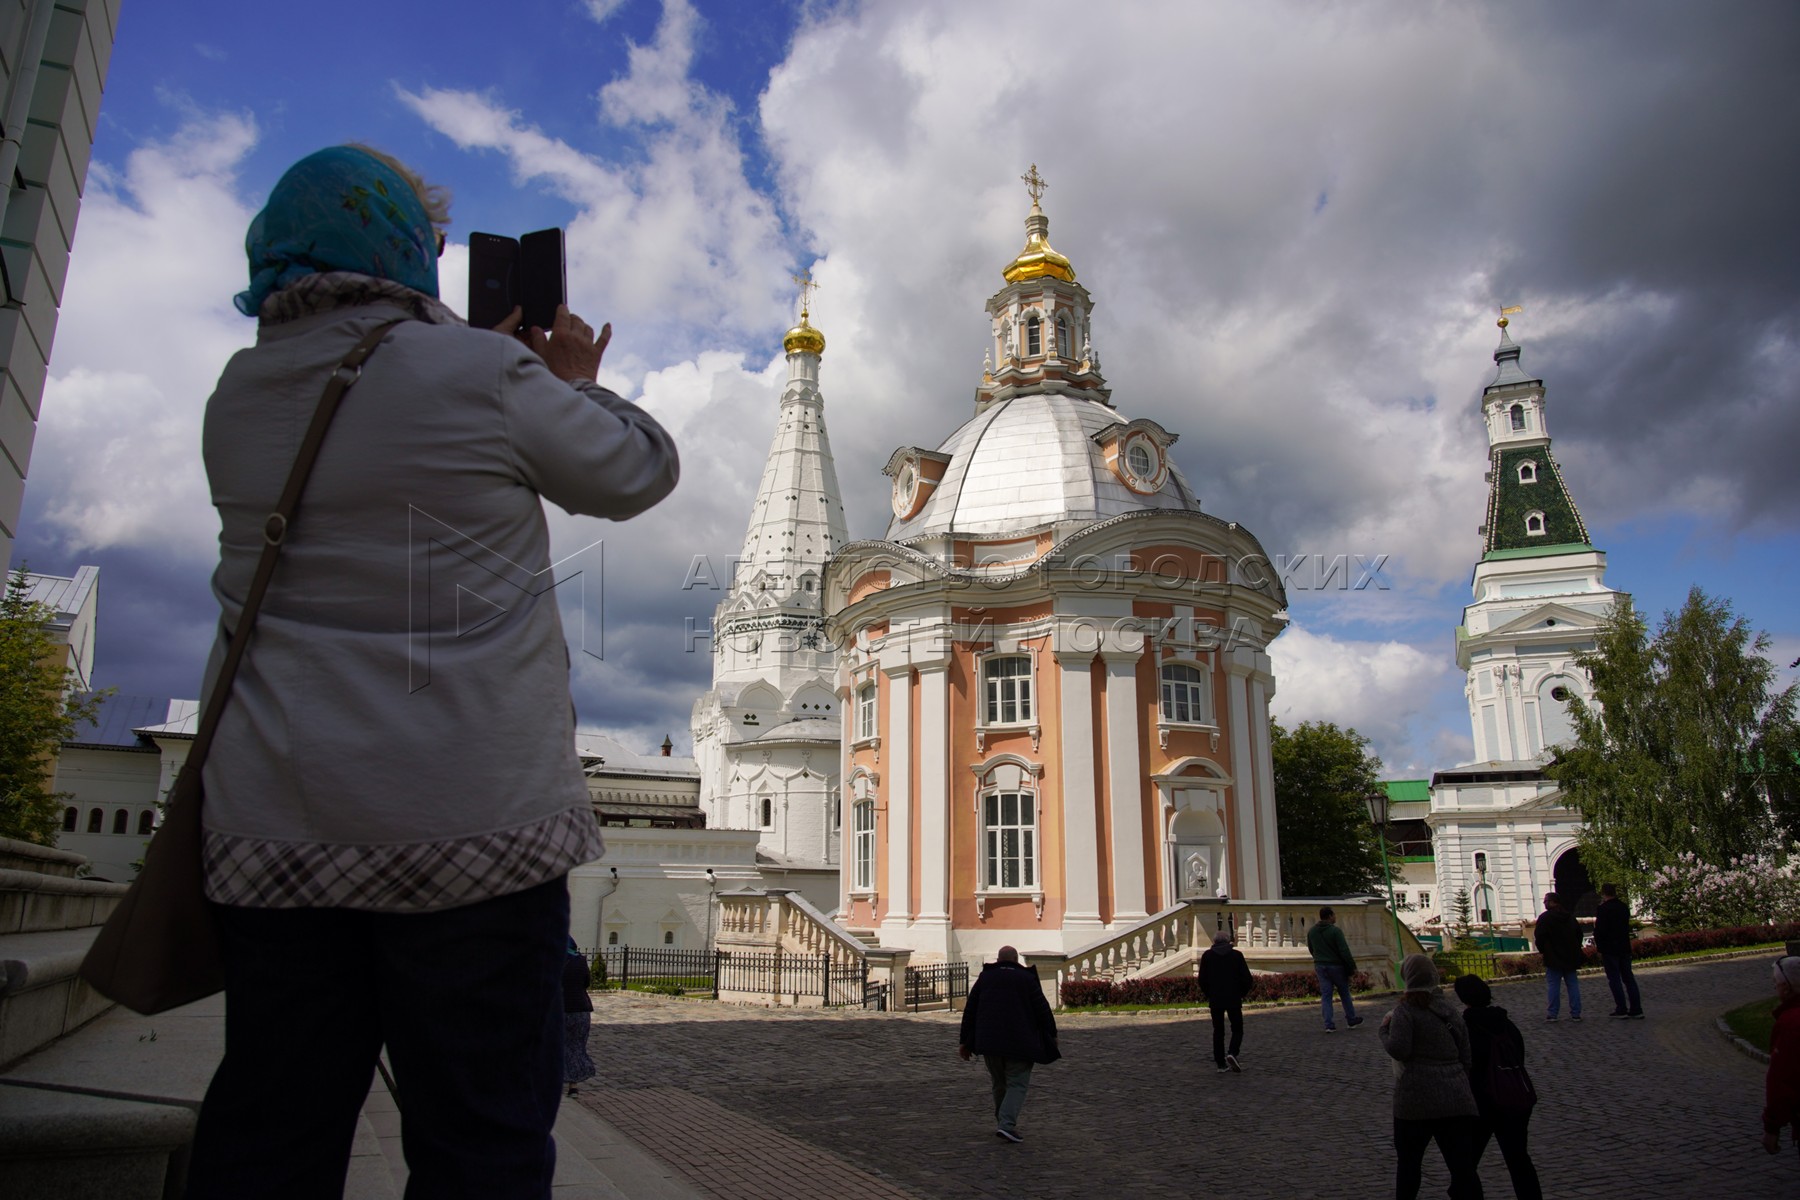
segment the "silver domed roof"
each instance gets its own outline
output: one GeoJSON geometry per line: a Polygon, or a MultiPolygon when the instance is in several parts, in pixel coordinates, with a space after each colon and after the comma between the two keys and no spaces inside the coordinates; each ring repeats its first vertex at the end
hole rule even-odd
{"type": "Polygon", "coordinates": [[[1134,511],[1166,509],[1200,511],[1200,504],[1173,462],[1157,494],[1133,493],[1106,464],[1103,449],[1093,438],[1101,429],[1126,423],[1116,410],[1098,401],[1058,393],[1019,395],[990,405],[953,433],[939,449],[950,458],[943,477],[919,511],[907,520],[891,520],[885,539],[899,542],[936,535],[998,536],[1021,534],[1060,522],[1102,520],[1134,511]]]}

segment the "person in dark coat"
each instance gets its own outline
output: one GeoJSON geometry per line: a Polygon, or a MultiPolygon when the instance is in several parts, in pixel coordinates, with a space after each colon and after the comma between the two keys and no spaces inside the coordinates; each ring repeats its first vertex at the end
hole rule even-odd
{"type": "Polygon", "coordinates": [[[1563,905],[1559,894],[1549,893],[1544,896],[1545,910],[1539,917],[1534,933],[1534,941],[1543,961],[1547,985],[1547,1021],[1558,1021],[1562,988],[1566,985],[1569,1001],[1571,1021],[1582,1020],[1582,1003],[1577,972],[1584,959],[1580,928],[1572,912],[1563,905]]]}
{"type": "Polygon", "coordinates": [[[1627,906],[1617,897],[1616,886],[1606,882],[1600,889],[1602,899],[1597,909],[1594,929],[1595,947],[1601,958],[1615,1005],[1610,1017],[1624,1019],[1642,1019],[1644,1015],[1637,983],[1632,970],[1631,938],[1627,906]]]}
{"type": "Polygon", "coordinates": [[[1060,1058],[1055,1020],[1035,969],[1020,964],[1017,949],[1005,945],[998,950],[997,961],[986,965],[968,994],[961,1023],[958,1053],[965,1062],[980,1053],[991,1077],[998,1136],[1014,1144],[1023,1140],[1016,1128],[1034,1065],[1052,1063],[1060,1058]]]}
{"type": "Polygon", "coordinates": [[[589,992],[591,967],[571,936],[568,941],[562,978],[564,1021],[563,1074],[568,1096],[575,1096],[578,1083],[593,1077],[598,1071],[587,1050],[593,1007],[589,992]]]}
{"type": "Polygon", "coordinates": [[[1214,935],[1212,947],[1202,954],[1198,967],[1199,985],[1209,1005],[1215,1063],[1219,1072],[1240,1072],[1242,1068],[1237,1057],[1242,1045],[1243,1029],[1242,1002],[1253,986],[1254,979],[1243,954],[1234,948],[1231,931],[1221,930],[1214,935]],[[1231,1033],[1229,1052],[1225,1044],[1225,1022],[1228,1018],[1231,1033]]]}
{"type": "Polygon", "coordinates": [[[1774,981],[1778,1002],[1774,1010],[1775,1022],[1771,1037],[1769,1065],[1765,1080],[1765,1104],[1762,1115],[1764,1149],[1772,1155],[1779,1151],[1781,1129],[1785,1126],[1793,1128],[1796,1148],[1800,1150],[1800,957],[1784,956],[1774,964],[1774,981]]]}
{"type": "Polygon", "coordinates": [[[1491,1139],[1497,1141],[1510,1176],[1517,1200],[1542,1200],[1543,1191],[1527,1145],[1531,1107],[1518,1108],[1517,1097],[1497,1103],[1490,1081],[1490,1065],[1498,1052],[1502,1063],[1517,1064],[1522,1073],[1524,1060],[1524,1037],[1503,1008],[1492,1005],[1491,987],[1478,976],[1465,974],[1457,978],[1453,988],[1466,1007],[1462,1016],[1469,1036],[1471,1059],[1469,1076],[1480,1119],[1473,1152],[1477,1165],[1491,1139]]]}

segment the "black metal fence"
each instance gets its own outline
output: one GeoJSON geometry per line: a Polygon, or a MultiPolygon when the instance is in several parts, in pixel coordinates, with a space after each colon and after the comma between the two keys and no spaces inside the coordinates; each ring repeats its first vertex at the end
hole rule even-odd
{"type": "Polygon", "coordinates": [[[653,947],[607,946],[587,953],[596,984],[609,987],[719,994],[726,992],[790,999],[818,998],[825,1007],[886,1007],[885,986],[870,982],[866,960],[847,965],[832,964],[829,955],[763,954],[653,947]]]}
{"type": "Polygon", "coordinates": [[[952,1009],[956,1008],[958,999],[966,999],[969,988],[969,964],[965,962],[947,962],[914,967],[910,965],[906,970],[905,999],[907,1008],[915,1012],[923,1006],[943,1004],[952,1009]]]}
{"type": "Polygon", "coordinates": [[[648,986],[662,985],[670,990],[680,988],[682,992],[717,991],[716,956],[714,952],[703,950],[683,950],[670,947],[638,947],[609,945],[588,954],[595,982],[604,986],[625,988],[635,984],[641,989],[648,986]]]}

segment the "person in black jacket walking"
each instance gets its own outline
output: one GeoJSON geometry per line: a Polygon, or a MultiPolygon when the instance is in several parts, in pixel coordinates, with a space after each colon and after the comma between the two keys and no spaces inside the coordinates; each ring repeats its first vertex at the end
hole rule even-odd
{"type": "Polygon", "coordinates": [[[1498,1142],[1517,1200],[1543,1200],[1542,1187],[1528,1151],[1528,1128],[1535,1097],[1524,1068],[1524,1041],[1521,1033],[1502,1007],[1492,1006],[1492,990],[1482,978],[1467,974],[1457,977],[1453,989],[1466,1006],[1462,1016],[1470,1039],[1471,1060],[1469,1076],[1480,1119],[1473,1152],[1477,1166],[1491,1138],[1498,1142]],[[1507,1070],[1517,1072],[1501,1089],[1505,1094],[1496,1096],[1493,1081],[1507,1070]]]}
{"type": "Polygon", "coordinates": [[[1202,954],[1198,967],[1199,985],[1209,1005],[1215,1063],[1219,1072],[1240,1072],[1242,1068],[1237,1057],[1242,1045],[1243,1029],[1242,1002],[1253,985],[1254,979],[1243,954],[1234,948],[1231,931],[1221,930],[1215,934],[1211,948],[1202,954]],[[1229,1052],[1225,1045],[1225,1022],[1228,1018],[1231,1034],[1229,1052]]]}
{"type": "Polygon", "coordinates": [[[986,965],[966,998],[960,1031],[959,1056],[966,1061],[980,1053],[991,1077],[998,1136],[1014,1144],[1023,1140],[1016,1128],[1034,1065],[1051,1063],[1060,1058],[1054,1018],[1035,969],[1020,964],[1017,949],[1005,945],[998,950],[997,961],[986,965]]]}
{"type": "Polygon", "coordinates": [[[1597,909],[1594,929],[1595,947],[1601,958],[1614,1002],[1613,1018],[1642,1019],[1644,1015],[1638,988],[1632,969],[1631,939],[1627,907],[1617,896],[1616,885],[1606,882],[1600,889],[1602,899],[1597,909]]]}
{"type": "Polygon", "coordinates": [[[1544,896],[1545,910],[1539,917],[1534,933],[1534,939],[1543,961],[1547,986],[1547,1004],[1546,1021],[1558,1021],[1562,987],[1566,984],[1570,1008],[1570,1020],[1578,1022],[1582,1019],[1582,1002],[1577,971],[1584,959],[1580,928],[1572,912],[1564,907],[1558,894],[1550,892],[1544,896]]]}

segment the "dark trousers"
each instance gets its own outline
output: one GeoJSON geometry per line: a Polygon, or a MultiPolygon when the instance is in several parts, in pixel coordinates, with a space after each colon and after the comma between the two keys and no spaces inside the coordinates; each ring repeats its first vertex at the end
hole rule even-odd
{"type": "Polygon", "coordinates": [[[1520,1116],[1490,1114],[1481,1121],[1476,1136],[1474,1158],[1478,1165],[1491,1137],[1498,1145],[1509,1174],[1517,1200],[1542,1200],[1543,1194],[1537,1172],[1528,1152],[1527,1145],[1530,1113],[1520,1116]]]}
{"type": "Polygon", "coordinates": [[[1212,1029],[1213,1052],[1216,1065],[1224,1067],[1227,1053],[1235,1058],[1241,1048],[1243,1037],[1243,1019],[1241,1003],[1209,1004],[1212,1029]],[[1225,1021],[1228,1017],[1230,1026],[1230,1041],[1229,1052],[1225,1047],[1225,1021]]]}
{"type": "Polygon", "coordinates": [[[455,909],[415,914],[385,914],[336,909],[258,909],[218,906],[226,966],[226,1048],[201,1108],[189,1173],[188,1200],[337,1200],[343,1191],[354,1129],[384,1043],[395,1075],[409,1177],[405,1200],[549,1199],[556,1150],[550,1134],[560,1100],[562,1032],[561,976],[568,928],[568,899],[564,878],[528,890],[455,909]]]}
{"type": "Polygon", "coordinates": [[[1396,1200],[1416,1200],[1421,1186],[1423,1157],[1428,1144],[1435,1140],[1451,1176],[1449,1195],[1452,1200],[1483,1200],[1483,1191],[1477,1172],[1478,1156],[1475,1152],[1478,1118],[1465,1116],[1418,1120],[1393,1120],[1394,1140],[1397,1157],[1396,1200]]]}
{"type": "Polygon", "coordinates": [[[1624,1012],[1635,1015],[1642,1012],[1640,995],[1632,968],[1632,960],[1629,953],[1617,955],[1603,953],[1601,957],[1608,984],[1614,999],[1615,1012],[1624,1012]]]}

